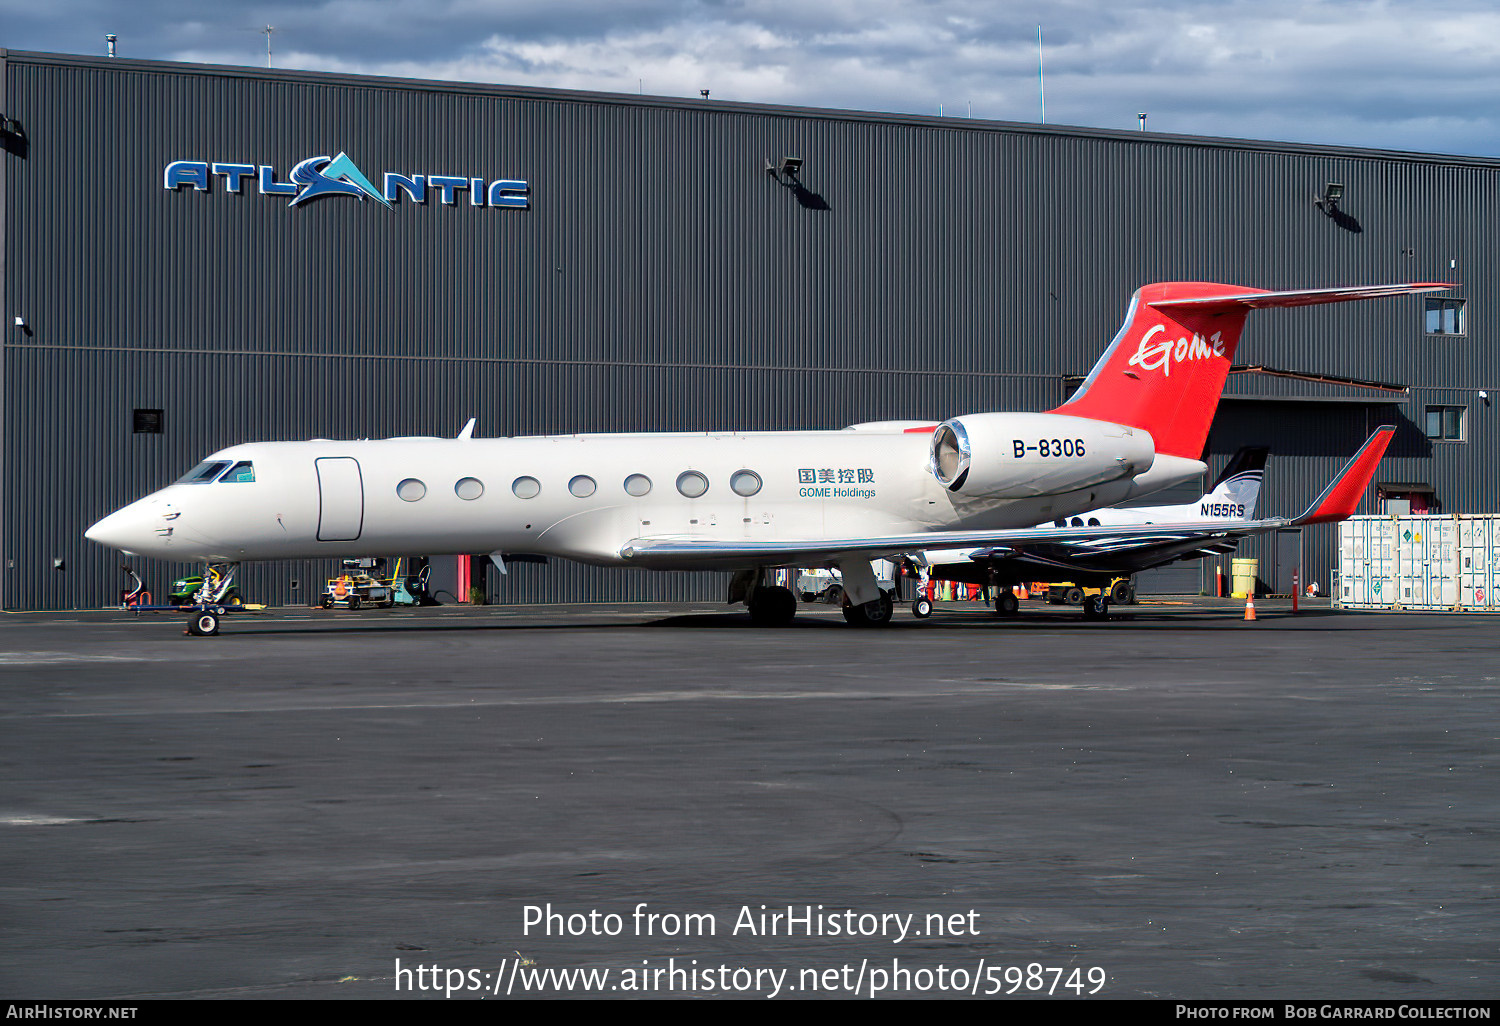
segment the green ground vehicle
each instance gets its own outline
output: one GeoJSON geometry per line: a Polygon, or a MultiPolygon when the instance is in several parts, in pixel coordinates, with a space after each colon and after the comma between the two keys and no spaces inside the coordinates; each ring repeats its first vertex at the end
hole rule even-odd
{"type": "MultiPolygon", "coordinates": [[[[194,601],[194,597],[201,587],[204,579],[200,576],[189,576],[174,580],[169,589],[168,600],[171,605],[191,605],[194,601]]],[[[223,597],[222,602],[227,605],[241,605],[243,601],[237,588],[231,588],[223,597]]]]}

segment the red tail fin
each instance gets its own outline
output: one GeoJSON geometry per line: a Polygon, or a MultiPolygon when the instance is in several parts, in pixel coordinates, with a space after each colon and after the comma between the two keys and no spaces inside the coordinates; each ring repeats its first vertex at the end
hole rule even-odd
{"type": "Polygon", "coordinates": [[[1152,435],[1159,453],[1195,459],[1200,456],[1249,311],[1257,308],[1313,305],[1445,289],[1452,286],[1428,283],[1273,292],[1237,286],[1198,282],[1168,282],[1142,286],[1134,295],[1124,324],[1080,388],[1068,401],[1050,412],[1086,417],[1144,429],[1152,435]]]}
{"type": "Polygon", "coordinates": [[[1311,504],[1306,512],[1292,523],[1299,525],[1343,521],[1354,514],[1395,432],[1394,426],[1386,425],[1376,430],[1340,473],[1311,504]]]}

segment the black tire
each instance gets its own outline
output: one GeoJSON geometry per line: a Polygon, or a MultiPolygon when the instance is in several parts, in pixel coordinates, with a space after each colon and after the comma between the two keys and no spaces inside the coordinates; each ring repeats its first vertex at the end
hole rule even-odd
{"type": "Polygon", "coordinates": [[[838,605],[843,604],[844,598],[844,593],[841,585],[831,585],[824,593],[826,603],[838,605]]]}
{"type": "Polygon", "coordinates": [[[1064,604],[1073,605],[1080,605],[1084,603],[1085,599],[1085,594],[1082,588],[1078,587],[1071,587],[1065,590],[1063,600],[1064,604]]]}
{"type": "Polygon", "coordinates": [[[189,622],[188,629],[189,633],[195,636],[213,636],[218,634],[220,623],[218,614],[211,611],[202,611],[194,614],[189,622]]]}
{"type": "Polygon", "coordinates": [[[882,590],[878,599],[860,606],[846,604],[843,608],[844,619],[852,625],[863,627],[884,627],[891,622],[893,615],[893,604],[888,594],[882,590]]]}
{"type": "Polygon", "coordinates": [[[1009,618],[1018,615],[1020,603],[1013,591],[1003,591],[997,597],[995,603],[995,611],[998,616],[1009,618]]]}
{"type": "Polygon", "coordinates": [[[1133,589],[1129,580],[1119,580],[1114,583],[1109,591],[1109,601],[1113,604],[1133,604],[1133,589]]]}
{"type": "Polygon", "coordinates": [[[1103,594],[1086,597],[1083,604],[1083,612],[1085,619],[1098,620],[1107,619],[1108,613],[1108,600],[1103,594]]]}
{"type": "Polygon", "coordinates": [[[798,607],[796,595],[786,588],[777,586],[756,588],[749,605],[749,610],[752,621],[761,626],[783,626],[791,622],[795,616],[798,607]]]}
{"type": "Polygon", "coordinates": [[[924,619],[930,617],[933,611],[933,606],[931,601],[924,596],[920,596],[912,602],[912,610],[913,616],[919,619],[924,619]]]}
{"type": "Polygon", "coordinates": [[[351,594],[348,599],[348,608],[351,610],[357,610],[361,604],[360,598],[356,595],[351,594]]]}
{"type": "Polygon", "coordinates": [[[334,601],[331,595],[326,594],[322,597],[320,605],[324,609],[329,609],[333,608],[334,601]]]}

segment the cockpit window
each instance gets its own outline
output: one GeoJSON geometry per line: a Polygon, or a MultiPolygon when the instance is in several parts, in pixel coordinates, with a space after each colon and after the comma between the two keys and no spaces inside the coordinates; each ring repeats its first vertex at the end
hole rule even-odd
{"type": "Polygon", "coordinates": [[[251,483],[255,481],[253,465],[250,461],[241,461],[233,466],[223,477],[219,479],[219,483],[251,483]]]}
{"type": "Polygon", "coordinates": [[[230,461],[205,461],[195,467],[177,481],[178,484],[198,484],[211,482],[226,468],[230,466],[230,461]]]}

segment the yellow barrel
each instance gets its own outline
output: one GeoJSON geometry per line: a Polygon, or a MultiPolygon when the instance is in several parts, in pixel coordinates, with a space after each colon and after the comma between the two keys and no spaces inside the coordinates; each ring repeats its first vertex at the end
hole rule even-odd
{"type": "Polygon", "coordinates": [[[1233,558],[1231,562],[1232,580],[1232,598],[1248,598],[1254,593],[1258,567],[1258,559],[1252,558],[1233,558]]]}

